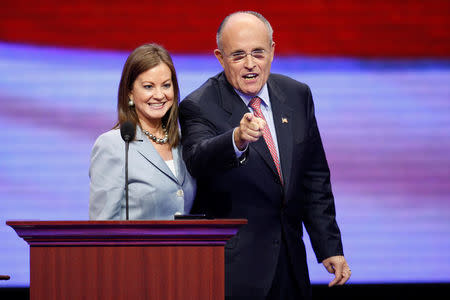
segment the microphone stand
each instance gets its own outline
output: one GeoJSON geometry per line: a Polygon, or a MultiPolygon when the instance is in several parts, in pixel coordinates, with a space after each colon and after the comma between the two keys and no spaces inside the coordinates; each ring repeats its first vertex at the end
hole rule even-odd
{"type": "Polygon", "coordinates": [[[126,141],[125,144],[125,182],[126,184],[125,189],[126,207],[126,220],[129,220],[129,199],[128,194],[129,190],[128,185],[128,155],[129,145],[129,141],[126,141]]]}
{"type": "Polygon", "coordinates": [[[125,143],[125,181],[126,187],[125,185],[126,215],[126,220],[129,220],[129,189],[128,184],[129,186],[128,179],[128,162],[129,142],[134,139],[136,133],[135,131],[135,127],[132,122],[128,121],[125,121],[120,127],[120,132],[121,136],[125,143]]]}

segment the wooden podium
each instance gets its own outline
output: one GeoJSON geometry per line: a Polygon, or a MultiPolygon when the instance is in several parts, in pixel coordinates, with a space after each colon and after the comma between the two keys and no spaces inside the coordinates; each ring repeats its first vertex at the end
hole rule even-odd
{"type": "Polygon", "coordinates": [[[239,227],[247,223],[245,219],[218,219],[214,220],[137,221],[6,221],[30,246],[30,299],[142,299],[181,300],[224,299],[224,246],[227,240],[237,233],[239,227]]]}

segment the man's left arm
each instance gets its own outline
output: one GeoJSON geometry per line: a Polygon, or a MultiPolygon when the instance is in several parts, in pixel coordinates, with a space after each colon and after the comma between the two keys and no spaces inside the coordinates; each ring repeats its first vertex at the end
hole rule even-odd
{"type": "Polygon", "coordinates": [[[323,146],[314,113],[314,107],[311,92],[308,87],[307,94],[309,128],[307,138],[307,159],[305,160],[308,164],[303,180],[304,198],[303,222],[308,233],[318,261],[322,263],[329,272],[335,274],[334,280],[330,282],[330,286],[337,284],[339,285],[345,283],[350,276],[350,270],[344,257],[340,231],[336,221],[335,205],[330,180],[330,173],[323,146]]]}

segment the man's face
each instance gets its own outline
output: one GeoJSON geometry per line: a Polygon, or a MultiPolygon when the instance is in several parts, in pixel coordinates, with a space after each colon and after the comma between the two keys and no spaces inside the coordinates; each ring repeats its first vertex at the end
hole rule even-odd
{"type": "Polygon", "coordinates": [[[239,14],[230,18],[223,29],[221,42],[223,50],[216,49],[215,54],[224,69],[225,73],[227,79],[234,88],[247,95],[254,96],[260,91],[268,79],[274,52],[274,42],[271,43],[268,31],[264,23],[253,15],[245,14],[239,14]]]}

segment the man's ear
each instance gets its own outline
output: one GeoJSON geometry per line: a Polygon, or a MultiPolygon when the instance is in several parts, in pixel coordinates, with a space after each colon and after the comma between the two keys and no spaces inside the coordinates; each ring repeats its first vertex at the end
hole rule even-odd
{"type": "Polygon", "coordinates": [[[275,42],[272,42],[271,49],[271,63],[273,61],[275,48],[275,42]]]}
{"type": "Polygon", "coordinates": [[[221,51],[219,49],[215,49],[214,52],[214,54],[220,63],[223,68],[225,68],[224,65],[224,58],[221,51]]]}

